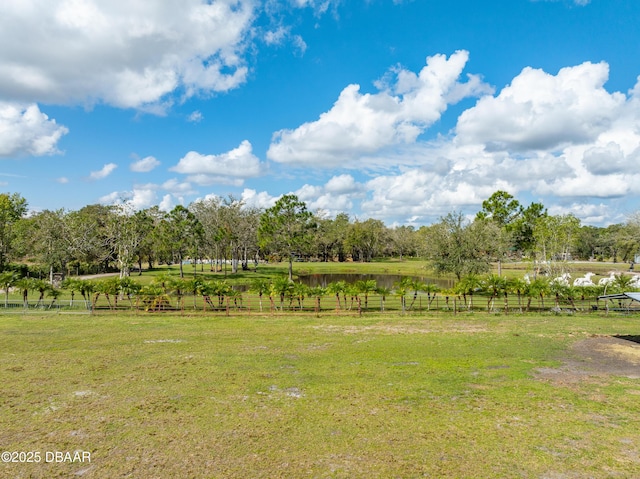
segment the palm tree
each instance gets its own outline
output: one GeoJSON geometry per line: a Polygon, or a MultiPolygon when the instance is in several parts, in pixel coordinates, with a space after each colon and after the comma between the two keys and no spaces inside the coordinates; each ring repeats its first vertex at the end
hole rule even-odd
{"type": "Polygon", "coordinates": [[[94,292],[96,287],[95,282],[87,280],[78,280],[78,288],[85,302],[85,306],[88,307],[91,303],[91,296],[94,292]]]}
{"type": "Polygon", "coordinates": [[[48,309],[51,309],[55,303],[62,293],[63,292],[59,289],[52,286],[47,290],[47,296],[51,297],[52,299],[51,303],[49,305],[48,309]]]}
{"type": "Polygon", "coordinates": [[[348,310],[352,310],[353,308],[354,301],[359,301],[359,292],[360,292],[356,284],[352,283],[353,284],[347,284],[345,290],[344,289],[345,299],[345,307],[346,305],[346,296],[350,296],[350,303],[348,309],[348,310]]]}
{"type": "Polygon", "coordinates": [[[269,292],[269,283],[265,280],[257,278],[253,280],[249,289],[250,291],[258,293],[259,297],[259,304],[260,312],[263,312],[262,298],[264,294],[269,292]]]}
{"type": "MultiPolygon", "coordinates": [[[[226,290],[225,296],[227,300],[227,306],[230,299],[233,299],[235,310],[236,308],[236,312],[240,306],[241,309],[242,305],[242,301],[243,297],[241,292],[232,288],[233,287],[228,287],[230,288],[226,290]],[[239,306],[238,302],[239,300],[240,304],[239,306]]],[[[228,313],[228,309],[227,307],[227,311],[228,313]]]]}
{"type": "Polygon", "coordinates": [[[270,311],[272,312],[278,309],[276,308],[274,299],[278,294],[277,289],[274,283],[270,281],[269,286],[269,291],[268,291],[270,303],[270,311]]]}
{"type": "Polygon", "coordinates": [[[293,283],[289,281],[288,277],[284,276],[280,276],[275,279],[272,283],[270,288],[274,295],[278,295],[280,298],[280,308],[282,312],[283,310],[285,297],[290,295],[293,283]]]}
{"type": "MultiPolygon", "coordinates": [[[[330,283],[327,287],[327,291],[332,294],[335,294],[336,298],[337,306],[336,310],[341,310],[340,295],[345,293],[346,286],[346,282],[342,280],[340,281],[330,283]]],[[[345,306],[346,308],[346,303],[345,306]]]]}
{"type": "Polygon", "coordinates": [[[28,277],[24,277],[15,282],[15,286],[19,288],[21,291],[23,299],[23,306],[28,309],[28,294],[30,290],[36,289],[35,280],[36,279],[28,277]]]}
{"type": "Polygon", "coordinates": [[[104,281],[105,286],[103,291],[109,302],[109,296],[113,296],[114,300],[114,309],[117,309],[118,305],[118,298],[121,292],[121,288],[120,279],[117,275],[104,281]]]}
{"type": "Polygon", "coordinates": [[[413,297],[409,309],[413,309],[413,307],[418,297],[418,292],[423,291],[425,287],[425,283],[419,280],[415,279],[408,279],[407,284],[407,289],[410,289],[414,291],[413,297]]]}
{"type": "Polygon", "coordinates": [[[424,283],[422,291],[427,293],[427,297],[428,301],[427,310],[430,310],[430,307],[437,294],[440,290],[440,289],[436,284],[432,283],[424,283]]]}
{"type": "Polygon", "coordinates": [[[631,285],[633,278],[624,274],[616,275],[611,285],[612,289],[617,292],[622,292],[627,291],[632,288],[631,285]]]}
{"type": "Polygon", "coordinates": [[[198,277],[194,277],[187,280],[185,284],[185,291],[189,291],[193,297],[193,307],[195,311],[197,304],[196,299],[202,292],[203,284],[204,286],[203,280],[198,277]]]}
{"type": "Polygon", "coordinates": [[[165,294],[169,294],[169,290],[171,286],[172,282],[172,276],[167,272],[156,275],[151,282],[151,284],[160,286],[165,294]]]}
{"type": "Polygon", "coordinates": [[[489,274],[483,281],[483,286],[485,290],[491,295],[489,300],[487,304],[487,311],[493,310],[494,302],[496,297],[505,290],[506,286],[506,279],[503,277],[496,274],[489,274]]]}
{"type": "Polygon", "coordinates": [[[590,286],[583,286],[579,289],[581,289],[581,300],[590,299],[588,300],[596,299],[600,296],[604,294],[603,292],[605,287],[601,285],[596,285],[590,286]]]}
{"type": "Polygon", "coordinates": [[[549,289],[549,282],[546,278],[538,276],[537,278],[530,282],[527,289],[525,293],[528,297],[528,301],[526,311],[529,311],[531,301],[533,297],[538,297],[541,301],[541,305],[544,310],[544,296],[548,293],[549,289]]]}
{"type": "Polygon", "coordinates": [[[463,277],[455,286],[455,291],[463,295],[463,298],[467,306],[469,311],[473,311],[473,295],[475,291],[481,289],[482,285],[482,281],[476,274],[470,274],[463,277]],[[469,300],[467,303],[467,293],[469,296],[469,300]]]}
{"type": "Polygon", "coordinates": [[[148,311],[154,311],[162,309],[168,304],[170,303],[170,298],[160,284],[151,283],[142,287],[139,294],[144,298],[145,310],[148,311]]]}
{"type": "Polygon", "coordinates": [[[360,293],[364,294],[365,304],[365,311],[368,307],[368,298],[369,294],[376,292],[377,288],[377,284],[376,280],[373,279],[369,280],[360,280],[355,283],[355,285],[359,292],[360,293]]]}
{"type": "Polygon", "coordinates": [[[46,281],[41,279],[33,279],[33,289],[36,289],[40,294],[38,299],[37,306],[42,306],[45,295],[52,286],[46,281]]]}
{"type": "Polygon", "coordinates": [[[120,278],[115,277],[105,280],[99,281],[95,283],[95,289],[94,308],[100,294],[104,294],[110,309],[117,308],[117,296],[119,292],[120,288],[119,282],[120,278]],[[112,305],[110,298],[112,295],[114,298],[114,305],[112,305]]]}
{"type": "Polygon", "coordinates": [[[308,286],[303,283],[299,282],[298,283],[294,283],[291,289],[291,294],[297,298],[299,311],[302,311],[304,303],[304,299],[309,292],[308,286]]]}
{"type": "Polygon", "coordinates": [[[118,285],[120,293],[126,295],[129,301],[131,307],[133,307],[131,296],[138,294],[142,286],[129,276],[124,276],[126,277],[119,278],[119,285],[118,285]]]}
{"type": "Polygon", "coordinates": [[[225,280],[214,280],[209,282],[212,293],[218,297],[218,307],[223,307],[225,298],[231,294],[232,288],[230,284],[225,280]]]}
{"type": "Polygon", "coordinates": [[[212,281],[204,281],[198,289],[203,298],[203,311],[207,311],[206,310],[207,303],[214,311],[215,307],[211,300],[210,296],[215,294],[215,290],[214,285],[212,281]]]}
{"type": "Polygon", "coordinates": [[[79,286],[80,279],[67,277],[62,281],[61,287],[66,290],[70,291],[71,295],[71,301],[70,305],[72,305],[75,297],[75,292],[79,290],[80,284],[79,286]]]}
{"type": "Polygon", "coordinates": [[[549,282],[549,293],[555,296],[555,307],[558,308],[560,307],[560,299],[565,298],[569,296],[569,286],[560,282],[556,281],[549,282]]]}
{"type": "Polygon", "coordinates": [[[316,310],[316,314],[319,314],[321,307],[321,298],[327,294],[327,289],[320,286],[315,286],[317,287],[310,288],[309,291],[309,295],[315,297],[316,301],[316,305],[315,306],[316,310]]]}
{"type": "Polygon", "coordinates": [[[0,274],[0,288],[4,289],[5,295],[5,308],[9,307],[8,306],[8,302],[9,292],[10,288],[14,286],[17,282],[19,280],[19,276],[15,272],[7,271],[0,274]]]}
{"type": "Polygon", "coordinates": [[[179,277],[171,276],[168,282],[168,289],[173,292],[174,292],[177,298],[177,306],[182,310],[184,307],[184,293],[189,290],[190,286],[190,282],[193,278],[186,279],[183,277],[179,277]]]}
{"type": "Polygon", "coordinates": [[[524,280],[520,278],[510,278],[507,280],[506,291],[508,292],[516,294],[518,299],[518,304],[520,313],[522,313],[522,295],[526,290],[528,286],[524,280]]]}
{"type": "Polygon", "coordinates": [[[405,297],[407,293],[407,287],[408,283],[405,278],[403,278],[394,284],[394,288],[396,296],[400,297],[401,304],[402,314],[404,314],[406,310],[406,306],[405,297]]]}
{"type": "Polygon", "coordinates": [[[392,292],[390,288],[384,287],[378,287],[376,291],[376,293],[380,295],[381,299],[381,312],[384,312],[385,308],[386,297],[390,295],[392,292]]]}

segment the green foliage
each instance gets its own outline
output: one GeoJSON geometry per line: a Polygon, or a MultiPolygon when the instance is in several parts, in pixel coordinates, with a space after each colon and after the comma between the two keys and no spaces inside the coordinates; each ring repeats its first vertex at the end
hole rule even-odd
{"type": "Polygon", "coordinates": [[[579,232],[580,222],[575,216],[569,214],[565,215],[543,216],[538,218],[536,222],[534,231],[536,260],[539,265],[545,264],[550,266],[548,273],[553,275],[564,272],[565,268],[561,265],[568,260],[574,243],[579,232]]]}
{"type": "Polygon", "coordinates": [[[489,219],[497,224],[501,227],[505,227],[513,222],[521,215],[523,210],[518,200],[506,191],[499,190],[492,194],[490,198],[482,202],[482,209],[477,215],[477,219],[489,219]]]}
{"type": "Polygon", "coordinates": [[[363,221],[356,221],[348,226],[344,243],[345,247],[351,254],[353,260],[369,262],[378,254],[385,243],[387,239],[387,231],[384,225],[380,220],[370,219],[363,221]]]}
{"type": "Polygon", "coordinates": [[[370,279],[372,280],[360,280],[356,282],[355,286],[359,293],[363,294],[365,299],[364,308],[367,309],[368,307],[368,299],[369,295],[377,291],[378,286],[376,280],[370,279]]]}
{"type": "MultiPolygon", "coordinates": [[[[327,285],[327,292],[330,294],[334,294],[336,297],[337,308],[338,310],[342,308],[342,305],[340,299],[340,295],[345,293],[347,285],[345,281],[344,280],[333,282],[327,285]]],[[[346,308],[346,303],[345,306],[346,308]]]]}
{"type": "Polygon", "coordinates": [[[348,229],[350,224],[349,217],[346,213],[340,213],[333,219],[326,219],[316,218],[317,228],[314,235],[314,248],[319,258],[326,262],[331,261],[336,258],[341,262],[345,261],[345,242],[348,229]]]}
{"type": "Polygon", "coordinates": [[[531,299],[536,297],[540,299],[543,309],[544,307],[544,297],[549,293],[550,289],[550,284],[549,280],[545,277],[538,276],[532,281],[530,283],[525,291],[528,298],[527,309],[528,310],[531,303],[531,299]]]}
{"type": "Polygon", "coordinates": [[[401,302],[401,307],[403,315],[406,310],[406,296],[409,292],[412,286],[412,280],[409,278],[402,278],[402,279],[394,283],[394,291],[395,295],[399,297],[401,302]]]}
{"type": "Polygon", "coordinates": [[[17,193],[9,194],[3,192],[0,196],[0,271],[4,271],[14,249],[14,243],[16,235],[15,228],[16,223],[26,214],[27,208],[27,203],[25,199],[17,193]]]}
{"type": "Polygon", "coordinates": [[[468,274],[460,279],[455,285],[454,290],[457,294],[462,294],[469,310],[473,310],[473,296],[475,292],[481,290],[483,283],[481,279],[478,275],[474,274],[468,274]],[[469,298],[467,302],[467,294],[469,298]]]}
{"type": "Polygon", "coordinates": [[[633,288],[631,285],[633,281],[632,276],[627,275],[623,274],[619,274],[615,276],[612,284],[611,284],[609,292],[611,293],[618,292],[623,292],[632,290],[633,288]]]}
{"type": "Polygon", "coordinates": [[[82,296],[84,301],[87,302],[91,300],[91,295],[95,289],[95,283],[88,280],[84,280],[76,278],[66,278],[62,283],[62,288],[71,292],[71,299],[74,300],[75,292],[80,292],[82,296]]]}
{"type": "Polygon", "coordinates": [[[193,258],[198,257],[195,253],[198,244],[203,235],[203,230],[202,226],[195,215],[182,205],[177,205],[165,217],[161,224],[162,238],[167,248],[171,251],[180,267],[180,278],[184,277],[183,260],[188,256],[189,252],[193,253],[193,258]]]}
{"type": "Polygon", "coordinates": [[[495,303],[495,299],[500,295],[506,293],[507,284],[507,280],[505,277],[495,274],[488,274],[481,282],[482,286],[485,292],[489,294],[489,299],[487,303],[487,309],[488,311],[493,309],[495,303]]]}
{"type": "Polygon", "coordinates": [[[449,273],[454,274],[459,281],[464,275],[481,273],[489,271],[491,262],[501,248],[500,236],[493,223],[483,220],[478,220],[470,224],[461,213],[450,213],[438,223],[428,228],[426,235],[426,254],[432,262],[434,269],[438,274],[449,273]]]}
{"type": "Polygon", "coordinates": [[[20,277],[18,274],[12,271],[7,271],[0,273],[0,289],[4,290],[5,294],[5,308],[8,303],[9,294],[9,290],[19,281],[20,277]]]}
{"type": "Polygon", "coordinates": [[[312,236],[311,233],[315,225],[312,213],[307,210],[306,204],[294,195],[283,195],[274,206],[268,209],[261,215],[258,236],[260,246],[265,249],[277,252],[287,257],[289,262],[289,280],[293,280],[292,265],[294,255],[302,253],[308,250],[312,236]]]}
{"type": "Polygon", "coordinates": [[[531,203],[528,207],[522,210],[522,214],[517,217],[509,226],[508,230],[512,236],[512,239],[515,249],[523,254],[528,255],[534,250],[535,244],[535,240],[534,233],[536,224],[539,219],[547,216],[547,211],[543,204],[539,203],[531,203]]]}
{"type": "Polygon", "coordinates": [[[275,297],[279,297],[280,301],[280,307],[281,311],[284,310],[284,300],[286,296],[290,296],[293,288],[293,283],[285,276],[281,276],[276,278],[271,282],[269,290],[269,294],[272,302],[272,306],[275,297]]]}

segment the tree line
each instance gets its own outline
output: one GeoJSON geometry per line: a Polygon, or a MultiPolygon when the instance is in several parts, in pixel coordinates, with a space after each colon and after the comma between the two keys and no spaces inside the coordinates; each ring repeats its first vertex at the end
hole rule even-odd
{"type": "Polygon", "coordinates": [[[574,215],[550,215],[543,204],[533,203],[526,207],[506,191],[497,191],[482,203],[482,208],[472,220],[459,212],[451,212],[432,225],[416,228],[412,226],[389,227],[379,220],[352,218],[343,212],[330,219],[319,212],[309,212],[306,204],[294,195],[284,195],[269,209],[249,207],[233,197],[199,200],[185,207],[180,204],[167,213],[156,207],[135,211],[128,205],[109,206],[94,204],[72,211],[61,209],[29,213],[27,200],[17,193],[0,193],[0,272],[11,270],[24,276],[33,275],[53,281],[55,274],[63,276],[119,271],[121,277],[163,264],[179,264],[182,277],[185,261],[193,263],[201,270],[234,272],[255,268],[261,259],[289,261],[289,277],[295,260],[337,261],[370,261],[378,257],[422,257],[430,260],[436,272],[454,275],[459,280],[468,275],[487,273],[493,264],[515,259],[527,259],[532,262],[535,272],[553,274],[561,271],[565,262],[571,259],[633,262],[640,248],[640,214],[631,215],[625,223],[601,227],[582,225],[574,215]]]}

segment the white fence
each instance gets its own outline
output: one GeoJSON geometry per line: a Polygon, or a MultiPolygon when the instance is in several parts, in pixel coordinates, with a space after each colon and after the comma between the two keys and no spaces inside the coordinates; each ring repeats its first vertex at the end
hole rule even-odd
{"type": "Polygon", "coordinates": [[[0,301],[0,313],[11,313],[36,312],[66,312],[91,313],[91,303],[83,300],[65,300],[52,302],[50,299],[41,301],[32,300],[28,301],[16,300],[0,301]]]}

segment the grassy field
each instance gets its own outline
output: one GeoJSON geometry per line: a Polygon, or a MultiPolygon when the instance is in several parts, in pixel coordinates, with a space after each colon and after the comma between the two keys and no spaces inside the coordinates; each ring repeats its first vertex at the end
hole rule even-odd
{"type": "Polygon", "coordinates": [[[586,339],[614,335],[640,336],[638,316],[462,315],[365,317],[325,315],[178,316],[140,314],[136,315],[0,316],[0,451],[39,451],[40,463],[0,463],[0,477],[13,478],[177,478],[515,478],[572,478],[636,477],[640,468],[639,381],[626,376],[579,373],[577,381],[552,381],[538,371],[559,371],[575,354],[570,346],[586,339]],[[44,461],[48,452],[89,451],[91,462],[60,463],[44,461]]]}
{"type": "MultiPolygon", "coordinates": [[[[354,262],[295,262],[293,266],[294,275],[301,275],[331,273],[383,274],[422,277],[423,276],[436,277],[430,262],[422,259],[391,259],[385,258],[366,263],[354,262]]],[[[249,282],[254,278],[267,279],[287,273],[288,263],[260,263],[255,273],[253,269],[253,263],[249,263],[250,271],[239,271],[235,274],[231,274],[231,265],[226,266],[226,276],[224,272],[212,273],[209,265],[198,265],[195,269],[196,274],[203,274],[209,278],[215,278],[226,277],[230,280],[240,283],[249,282]]],[[[564,265],[572,274],[575,279],[587,272],[592,272],[599,276],[609,276],[609,272],[614,271],[626,272],[629,268],[629,263],[591,262],[569,262],[564,265]]],[[[504,262],[500,267],[502,274],[509,276],[522,277],[526,272],[532,272],[532,262],[504,262]]],[[[134,278],[150,278],[162,273],[178,274],[178,265],[156,267],[153,271],[145,271],[141,277],[133,275],[134,278]]],[[[184,270],[185,276],[193,276],[195,268],[191,265],[185,265],[184,270]]],[[[492,268],[493,274],[498,272],[497,262],[492,268]]],[[[454,279],[452,275],[442,277],[454,279]]]]}

